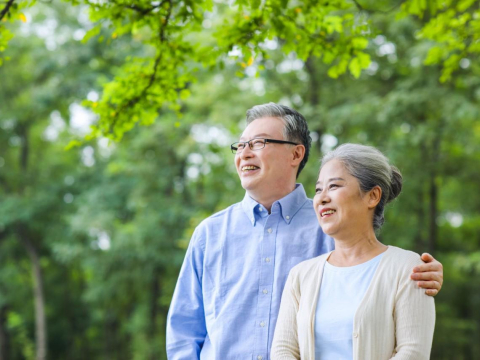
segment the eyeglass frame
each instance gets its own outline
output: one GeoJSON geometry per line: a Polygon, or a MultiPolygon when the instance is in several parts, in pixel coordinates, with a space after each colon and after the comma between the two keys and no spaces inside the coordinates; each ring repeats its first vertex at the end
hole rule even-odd
{"type": "Polygon", "coordinates": [[[248,145],[248,146],[252,151],[256,151],[264,149],[266,144],[269,143],[287,144],[296,145],[301,145],[296,143],[288,141],[272,139],[264,138],[255,138],[250,140],[246,141],[235,142],[230,145],[231,150],[233,154],[241,153],[246,147],[245,145],[244,145],[244,149],[240,151],[238,151],[238,147],[233,146],[237,144],[249,144],[248,145]],[[253,149],[251,143],[254,140],[263,140],[263,147],[258,149],[253,149]]]}

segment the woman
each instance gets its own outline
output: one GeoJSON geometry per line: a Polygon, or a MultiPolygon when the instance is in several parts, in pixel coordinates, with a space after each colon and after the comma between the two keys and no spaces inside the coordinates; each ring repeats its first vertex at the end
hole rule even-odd
{"type": "Polygon", "coordinates": [[[422,263],[419,255],[399,248],[382,244],[374,234],[383,225],[385,205],[397,197],[402,189],[402,177],[398,169],[389,165],[388,160],[381,152],[372,147],[346,143],[323,157],[314,200],[316,214],[323,231],[335,239],[335,250],[331,252],[299,264],[291,270],[284,289],[270,357],[274,360],[286,359],[323,360],[353,359],[358,360],[408,359],[429,359],[435,321],[434,298],[425,295],[409,278],[412,268],[422,263]]]}

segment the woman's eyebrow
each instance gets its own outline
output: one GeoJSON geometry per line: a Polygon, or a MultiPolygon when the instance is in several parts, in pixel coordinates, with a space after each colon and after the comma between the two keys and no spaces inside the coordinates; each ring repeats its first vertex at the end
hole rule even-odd
{"type": "MultiPolygon", "coordinates": [[[[335,178],[331,178],[326,182],[328,183],[332,181],[338,180],[343,181],[344,181],[346,180],[340,177],[333,177],[335,178]]],[[[316,184],[317,185],[321,185],[321,181],[317,181],[316,184]]]]}

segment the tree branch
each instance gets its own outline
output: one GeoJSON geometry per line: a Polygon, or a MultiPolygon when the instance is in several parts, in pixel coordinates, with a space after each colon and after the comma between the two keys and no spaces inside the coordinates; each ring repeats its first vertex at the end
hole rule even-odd
{"type": "MultiPolygon", "coordinates": [[[[144,97],[147,92],[153,85],[156,79],[158,67],[161,61],[163,52],[159,52],[155,60],[152,74],[150,76],[149,82],[139,95],[133,97],[116,112],[115,117],[112,122],[110,128],[109,132],[112,133],[118,119],[118,115],[126,108],[133,106],[137,103],[144,97]]],[[[165,30],[168,25],[172,11],[173,5],[172,0],[165,0],[161,2],[161,6],[166,1],[169,3],[169,8],[163,22],[161,19],[161,24],[159,30],[159,37],[160,43],[164,43],[166,41],[165,30]]]]}
{"type": "Polygon", "coordinates": [[[371,14],[376,13],[384,14],[388,14],[397,8],[402,4],[403,4],[405,0],[400,0],[398,3],[388,10],[376,10],[368,9],[361,5],[358,0],[352,0],[353,2],[356,6],[359,11],[363,11],[371,14]]]}
{"type": "MultiPolygon", "coordinates": [[[[155,5],[151,5],[150,7],[143,7],[133,4],[123,4],[117,1],[113,0],[109,1],[119,7],[126,9],[135,11],[141,14],[141,15],[145,15],[162,6],[166,0],[164,0],[159,3],[155,5]]],[[[106,6],[88,1],[87,2],[88,5],[97,8],[101,8],[106,6]]]]}
{"type": "Polygon", "coordinates": [[[9,0],[4,8],[0,13],[0,22],[6,16],[9,11],[10,7],[12,6],[15,0],[9,0]]]}

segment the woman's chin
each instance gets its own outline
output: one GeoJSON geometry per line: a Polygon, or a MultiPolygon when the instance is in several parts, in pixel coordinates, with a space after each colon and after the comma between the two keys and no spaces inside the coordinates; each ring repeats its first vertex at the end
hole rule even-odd
{"type": "Polygon", "coordinates": [[[321,225],[321,226],[323,233],[331,237],[333,237],[333,236],[336,232],[334,227],[327,224],[326,224],[321,225]]]}

